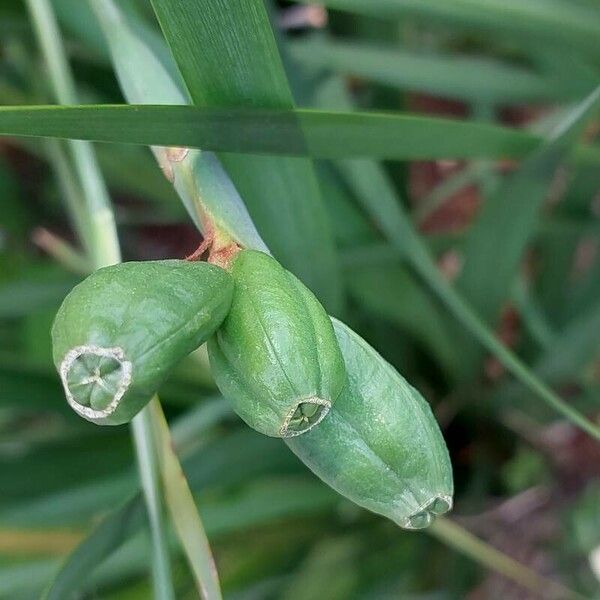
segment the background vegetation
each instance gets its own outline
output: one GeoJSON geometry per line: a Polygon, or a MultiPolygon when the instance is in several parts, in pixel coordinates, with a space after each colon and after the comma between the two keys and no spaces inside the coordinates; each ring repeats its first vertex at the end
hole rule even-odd
{"type": "MultiPolygon", "coordinates": [[[[125,102],[114,69],[114,51],[87,0],[5,0],[0,7],[0,103],[4,105],[93,104],[85,113],[0,109],[0,133],[20,135],[0,139],[0,599],[37,598],[48,585],[55,598],[198,598],[197,584],[184,556],[205,565],[205,549],[190,550],[183,533],[160,516],[187,492],[168,479],[178,468],[157,404],[133,439],[128,426],[100,428],[82,421],[68,408],[51,361],[49,327],[63,297],[90,269],[119,255],[103,207],[112,206],[124,261],[186,256],[198,246],[200,235],[146,146],[110,142],[197,146],[216,151],[246,203],[258,230],[275,255],[310,286],[332,314],[348,322],[430,400],[450,448],[455,473],[456,507],[443,526],[428,533],[410,533],[349,503],[321,483],[279,442],[245,428],[216,390],[202,349],[191,355],[160,392],[161,403],[213,551],[226,599],[537,598],[600,597],[600,448],[596,440],[600,389],[600,192],[599,163],[600,8],[594,0],[368,0],[326,0],[320,7],[283,2],[267,5],[278,48],[274,44],[262,2],[190,1],[119,2],[155,53],[172,62],[155,17],[155,9],[187,90],[180,101],[162,101],[150,67],[124,51],[120,66],[148,74],[148,89],[160,97],[146,103],[193,104],[206,110],[105,111],[94,105],[125,102]],[[90,145],[20,134],[103,140],[90,145]],[[239,112],[231,107],[269,108],[279,113],[239,112]],[[318,110],[292,113],[294,105],[318,110]]],[[[111,45],[119,38],[116,26],[108,32],[111,45]]],[[[191,519],[186,505],[177,514],[191,519]]]]}

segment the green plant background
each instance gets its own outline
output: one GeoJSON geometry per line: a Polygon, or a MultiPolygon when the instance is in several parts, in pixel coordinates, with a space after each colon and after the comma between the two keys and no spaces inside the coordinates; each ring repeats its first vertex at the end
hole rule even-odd
{"type": "MultiPolygon", "coordinates": [[[[600,405],[600,258],[598,108],[600,10],[594,0],[326,1],[327,12],[300,4],[212,0],[119,2],[165,68],[166,83],[132,51],[121,51],[122,68],[140,74],[156,104],[194,104],[189,108],[100,106],[124,103],[96,8],[105,0],[5,0],[0,8],[0,104],[0,113],[0,291],[0,598],[80,598],[197,598],[200,581],[208,582],[207,597],[219,597],[210,583],[208,546],[195,543],[206,529],[226,599],[327,599],[598,597],[600,450],[592,436],[600,405]],[[222,182],[233,180],[260,235],[276,257],[310,286],[331,313],[351,325],[428,398],[451,450],[456,482],[455,510],[437,531],[413,534],[354,506],[321,484],[281,442],[249,431],[217,393],[202,349],[185,360],[159,393],[171,436],[203,523],[190,507],[159,406],[155,401],[131,433],[128,427],[99,428],[71,414],[52,366],[49,327],[63,296],[95,265],[119,259],[108,208],[112,207],[122,255],[127,260],[184,257],[201,240],[186,211],[197,217],[198,180],[213,213],[237,198],[222,182]],[[216,171],[211,158],[179,197],[142,144],[192,146],[216,152],[226,171],[216,171]],[[182,88],[168,89],[172,60],[165,39],[182,76],[182,88]],[[92,105],[78,110],[27,107],[55,103],[92,105]],[[98,140],[93,146],[55,138],[98,140]]],[[[245,215],[232,224],[258,243],[245,215]]],[[[113,26],[108,42],[116,43],[120,30],[113,26]]]]}

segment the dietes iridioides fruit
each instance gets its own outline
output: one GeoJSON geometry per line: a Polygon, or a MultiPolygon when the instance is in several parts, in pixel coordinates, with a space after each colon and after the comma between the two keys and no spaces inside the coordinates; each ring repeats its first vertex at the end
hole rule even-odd
{"type": "Polygon", "coordinates": [[[294,276],[286,270],[273,258],[261,252],[242,249],[232,260],[229,269],[235,281],[234,296],[229,314],[215,335],[209,340],[208,348],[212,371],[218,386],[225,397],[231,400],[237,413],[251,427],[264,434],[277,437],[299,436],[319,424],[325,417],[342,390],[346,378],[343,360],[329,317],[314,295],[294,276]]]}
{"type": "Polygon", "coordinates": [[[341,322],[333,321],[348,373],[348,384],[321,426],[300,437],[285,440],[292,451],[324,481],[341,494],[363,507],[386,516],[406,529],[421,529],[431,524],[435,517],[451,510],[453,491],[452,469],[446,445],[428,403],[368,344],[341,322]]]}
{"type": "Polygon", "coordinates": [[[203,343],[221,323],[230,307],[233,290],[233,280],[227,272],[215,265],[177,260],[124,263],[100,269],[79,284],[67,295],[56,316],[52,330],[53,354],[56,367],[60,375],[68,402],[79,415],[97,424],[119,424],[129,421],[150,400],[166,377],[180,360],[203,343]]]}

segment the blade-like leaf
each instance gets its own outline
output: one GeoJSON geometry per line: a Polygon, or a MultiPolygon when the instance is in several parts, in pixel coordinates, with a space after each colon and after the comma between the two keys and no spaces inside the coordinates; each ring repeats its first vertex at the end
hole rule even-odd
{"type": "Polygon", "coordinates": [[[530,70],[495,61],[450,54],[417,53],[384,46],[335,40],[316,39],[289,44],[292,56],[303,64],[316,68],[328,69],[341,74],[355,76],[387,86],[392,86],[404,90],[418,91],[468,101],[490,102],[503,104],[528,101],[576,99],[590,90],[585,86],[567,86],[558,81],[530,70]]]}
{"type": "MultiPolygon", "coordinates": [[[[193,101],[198,106],[228,106],[290,109],[294,104],[263,0],[197,0],[175,3],[168,0],[153,0],[153,5],[166,38],[171,48],[193,101]]],[[[246,204],[263,238],[276,257],[288,268],[297,274],[320,298],[329,310],[335,312],[341,309],[341,284],[328,217],[322,203],[313,165],[309,160],[267,157],[223,156],[222,160],[246,204]]]]}
{"type": "MultiPolygon", "coordinates": [[[[550,139],[495,191],[493,195],[485,202],[475,223],[467,234],[463,254],[464,265],[456,286],[470,302],[473,307],[486,322],[493,324],[502,305],[509,295],[525,248],[535,230],[540,208],[546,196],[556,169],[576,140],[585,122],[600,107],[600,87],[592,94],[567,117],[550,139]]],[[[474,360],[475,350],[472,348],[470,360],[474,360]]]]}
{"type": "MultiPolygon", "coordinates": [[[[201,448],[182,462],[191,489],[195,492],[212,485],[237,485],[269,473],[288,472],[294,469],[294,460],[290,453],[285,452],[277,440],[246,431],[242,431],[235,434],[222,437],[209,446],[201,448]]],[[[93,570],[99,566],[144,525],[144,499],[139,491],[131,499],[105,518],[66,560],[50,589],[53,593],[56,586],[56,598],[66,598],[84,587],[93,570]]],[[[177,433],[176,446],[190,439],[202,437],[207,425],[206,419],[196,419],[194,423],[186,424],[184,432],[177,433]]]]}
{"type": "MultiPolygon", "coordinates": [[[[322,0],[318,3],[328,7],[384,19],[398,19],[409,16],[429,24],[433,22],[437,23],[457,25],[477,32],[502,37],[516,37],[527,40],[536,39],[556,43],[560,41],[591,53],[596,56],[600,53],[597,41],[600,35],[599,13],[597,6],[585,6],[562,0],[466,0],[389,0],[322,0]]],[[[305,3],[313,3],[313,0],[304,0],[305,3]]]]}
{"type": "MultiPolygon", "coordinates": [[[[596,305],[586,312],[573,319],[562,331],[556,333],[552,341],[534,364],[533,369],[538,376],[543,377],[554,385],[580,379],[583,374],[584,369],[600,358],[600,305],[596,305]]],[[[522,387],[514,382],[500,389],[492,398],[492,402],[497,405],[517,407],[530,413],[549,417],[548,411],[541,411],[537,408],[529,405],[526,392],[522,387]]]]}
{"type": "MultiPolygon", "coordinates": [[[[152,438],[152,417],[147,408],[133,419],[132,430],[142,485],[150,522],[153,544],[153,575],[155,596],[162,600],[171,600],[174,596],[169,555],[167,545],[157,467],[157,450],[152,438]]],[[[96,268],[121,262],[121,253],[110,198],[92,146],[84,141],[70,141],[73,161],[82,188],[86,212],[89,216],[90,232],[92,240],[90,261],[96,268]]],[[[52,85],[56,99],[62,103],[77,103],[77,93],[75,81],[71,72],[60,31],[56,22],[50,0],[28,0],[27,4],[49,72],[49,80],[52,85]]]]}
{"type": "MultiPolygon", "coordinates": [[[[112,0],[94,0],[92,6],[106,35],[116,74],[126,99],[131,103],[186,104],[189,99],[174,62],[165,43],[158,32],[152,29],[132,10],[128,10],[126,3],[117,4],[112,0]]],[[[176,160],[170,160],[168,149],[156,146],[152,148],[158,162],[180,196],[184,205],[197,226],[206,235],[207,222],[243,246],[268,252],[253,224],[243,202],[228,176],[214,154],[206,151],[190,150],[176,160]]]]}
{"type": "MultiPolygon", "coordinates": [[[[109,208],[110,200],[107,188],[99,168],[94,149],[90,144],[79,141],[70,141],[70,146],[74,170],[77,174],[82,191],[89,224],[88,234],[91,238],[91,262],[97,267],[113,264],[121,259],[113,213],[109,208]]],[[[35,31],[48,69],[49,78],[55,97],[60,104],[73,104],[79,100],[74,79],[70,70],[62,42],[61,34],[55,19],[52,7],[48,0],[32,1],[28,0],[27,4],[35,31]]]]}
{"type": "Polygon", "coordinates": [[[439,362],[450,379],[456,376],[459,355],[456,344],[451,335],[448,327],[439,308],[418,280],[404,267],[396,263],[379,267],[369,266],[365,268],[353,265],[348,272],[348,286],[353,297],[370,311],[390,321],[422,343],[439,362]]]}
{"type": "MultiPolygon", "coordinates": [[[[509,128],[472,122],[402,114],[333,112],[304,110],[283,111],[236,109],[208,109],[186,106],[87,105],[73,107],[53,106],[0,107],[0,135],[70,138],[147,145],[195,147],[231,153],[261,153],[334,159],[341,158],[364,157],[399,160],[447,158],[516,158],[525,156],[542,143],[541,137],[509,128]]],[[[600,163],[600,150],[593,146],[580,148],[577,155],[581,161],[600,163]]]]}
{"type": "Polygon", "coordinates": [[[43,597],[47,600],[62,600],[70,596],[81,584],[87,580],[98,565],[97,560],[99,556],[106,556],[117,548],[144,524],[145,516],[144,504],[138,494],[132,499],[105,518],[92,534],[81,544],[75,550],[68,558],[46,591],[43,597]]]}
{"type": "Polygon", "coordinates": [[[168,425],[160,406],[156,400],[149,405],[153,415],[152,423],[157,446],[159,450],[158,455],[166,503],[173,522],[183,546],[196,582],[197,589],[201,591],[204,600],[220,600],[222,597],[216,568],[208,540],[187,481],[173,447],[168,425]]]}
{"type": "MultiPolygon", "coordinates": [[[[478,342],[497,357],[517,379],[543,400],[547,404],[587,432],[596,439],[600,439],[600,428],[567,404],[531,372],[515,355],[496,339],[495,335],[472,309],[459,293],[443,279],[426,246],[413,226],[385,173],[376,163],[366,160],[346,160],[337,162],[340,171],[354,191],[358,200],[384,235],[454,315],[478,342]]],[[[347,106],[348,102],[342,87],[334,81],[322,101],[333,102],[347,106]]]]}

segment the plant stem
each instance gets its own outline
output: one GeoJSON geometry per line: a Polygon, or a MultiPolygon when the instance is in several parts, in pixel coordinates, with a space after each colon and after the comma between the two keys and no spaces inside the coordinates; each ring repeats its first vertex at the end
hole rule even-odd
{"type": "MultiPolygon", "coordinates": [[[[165,523],[163,517],[163,508],[158,467],[159,462],[158,451],[152,429],[152,414],[147,406],[133,421],[132,431],[143,490],[151,527],[153,546],[153,573],[156,598],[164,600],[172,600],[174,596],[165,523]]],[[[70,146],[74,164],[84,193],[85,207],[88,215],[93,239],[91,260],[96,268],[120,262],[121,258],[114,216],[109,197],[92,145],[88,142],[70,140],[70,146]]],[[[56,99],[63,104],[78,104],[75,84],[67,59],[60,32],[50,2],[46,0],[26,0],[35,31],[47,65],[51,82],[56,99]]]]}
{"type": "Polygon", "coordinates": [[[94,252],[92,240],[92,232],[80,185],[72,171],[72,167],[66,149],[65,143],[58,140],[47,139],[44,144],[46,157],[58,182],[60,192],[65,200],[75,229],[86,254],[86,260],[91,263],[94,252]]]}
{"type": "Polygon", "coordinates": [[[524,587],[546,598],[575,599],[581,599],[580,595],[566,588],[559,583],[544,578],[507,555],[479,539],[468,531],[454,522],[446,518],[438,518],[427,531],[433,536],[484,566],[497,572],[524,587]]]}
{"type": "Polygon", "coordinates": [[[407,258],[415,269],[447,305],[458,319],[466,326],[485,348],[495,355],[502,364],[520,381],[559,413],[586,432],[595,439],[600,440],[600,428],[566,403],[545,384],[507,348],[501,343],[479,317],[452,287],[442,280],[435,266],[429,258],[418,257],[422,252],[426,252],[424,248],[420,247],[407,251],[407,258]]]}
{"type": "MultiPolygon", "coordinates": [[[[113,213],[110,207],[110,198],[99,169],[93,148],[89,142],[69,140],[73,160],[84,193],[91,229],[94,266],[99,267],[120,262],[120,252],[113,213]]],[[[77,104],[78,100],[74,81],[67,60],[60,32],[51,6],[48,0],[26,0],[36,34],[48,68],[50,82],[56,99],[62,104],[77,104]]]]}
{"type": "Polygon", "coordinates": [[[186,555],[199,592],[204,600],[221,600],[222,596],[216,567],[202,521],[196,507],[195,501],[174,449],[167,422],[157,400],[153,399],[148,407],[152,414],[153,419],[152,424],[154,428],[155,442],[160,450],[159,459],[161,463],[160,468],[167,505],[169,509],[173,523],[181,542],[186,555]]]}
{"type": "Polygon", "coordinates": [[[67,241],[45,229],[40,227],[34,230],[32,234],[32,241],[40,248],[50,255],[67,269],[75,273],[86,275],[90,270],[90,265],[86,257],[73,247],[67,241]]]}
{"type": "Polygon", "coordinates": [[[445,179],[428,193],[425,197],[420,200],[413,213],[413,218],[418,225],[422,224],[453,195],[466,187],[475,183],[479,183],[491,170],[489,165],[485,164],[480,161],[474,161],[459,172],[445,179]]]}
{"type": "MultiPolygon", "coordinates": [[[[189,100],[177,80],[175,65],[169,66],[169,54],[163,39],[128,10],[126,3],[119,3],[112,0],[93,0],[90,5],[104,31],[117,77],[127,101],[134,103],[185,104],[189,100]]],[[[152,150],[165,176],[174,186],[195,224],[207,236],[219,232],[221,221],[214,223],[211,214],[216,206],[230,215],[239,231],[243,231],[242,242],[257,244],[260,250],[266,249],[251,220],[240,197],[213,153],[182,148],[153,147],[152,150]]],[[[166,506],[196,582],[198,593],[207,600],[217,600],[221,598],[220,586],[213,557],[196,504],[174,449],[168,425],[158,402],[154,400],[147,406],[153,417],[154,441],[158,449],[158,461],[166,506]]]]}
{"type": "MultiPolygon", "coordinates": [[[[142,486],[144,491],[150,526],[154,551],[153,556],[154,589],[155,597],[165,600],[174,600],[174,595],[171,577],[166,525],[162,508],[162,493],[158,462],[159,458],[153,431],[153,418],[149,405],[132,420],[132,432],[142,486]]],[[[157,402],[156,398],[151,402],[157,402]]]]}
{"type": "Polygon", "coordinates": [[[413,269],[475,338],[488,350],[524,385],[562,415],[585,431],[594,438],[600,440],[600,427],[567,404],[547,386],[514,354],[500,342],[477,314],[456,290],[441,275],[428,249],[405,212],[386,178],[375,163],[368,160],[348,160],[336,162],[344,177],[356,191],[358,197],[364,208],[397,252],[399,257],[404,258],[413,269]]]}

